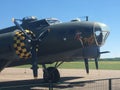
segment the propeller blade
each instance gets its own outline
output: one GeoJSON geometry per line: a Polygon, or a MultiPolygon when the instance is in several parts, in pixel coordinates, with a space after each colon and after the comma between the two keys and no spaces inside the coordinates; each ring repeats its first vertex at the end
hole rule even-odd
{"type": "Polygon", "coordinates": [[[21,20],[13,18],[12,17],[12,22],[21,30],[24,32],[24,30],[17,21],[17,20],[21,21],[21,20]]]}
{"type": "Polygon", "coordinates": [[[98,58],[95,58],[95,63],[96,69],[100,68],[98,66],[98,58]]]}
{"type": "Polygon", "coordinates": [[[102,51],[104,52],[100,52],[100,54],[109,53],[111,52],[109,51],[102,51]]]}
{"type": "Polygon", "coordinates": [[[48,32],[48,30],[43,31],[41,34],[40,34],[38,38],[34,39],[32,39],[32,49],[31,54],[32,52],[32,67],[34,79],[35,78],[39,77],[38,76],[38,63],[37,54],[36,47],[39,41],[40,41],[45,37],[48,32]]]}
{"type": "Polygon", "coordinates": [[[23,21],[19,19],[16,19],[12,18],[12,22],[23,32],[25,36],[26,36],[31,40],[33,40],[25,31],[22,27],[17,21],[20,20],[18,21],[23,21]]]}
{"type": "Polygon", "coordinates": [[[40,41],[48,34],[49,30],[45,30],[41,33],[40,34],[37,39],[38,40],[40,41]]]}
{"type": "Polygon", "coordinates": [[[84,60],[86,71],[88,74],[89,72],[89,68],[88,59],[86,57],[84,60]]]}
{"type": "Polygon", "coordinates": [[[38,62],[36,49],[36,43],[38,42],[34,41],[32,43],[32,51],[31,49],[32,57],[31,59],[32,63],[32,67],[34,79],[35,78],[39,77],[38,76],[38,62]]]}

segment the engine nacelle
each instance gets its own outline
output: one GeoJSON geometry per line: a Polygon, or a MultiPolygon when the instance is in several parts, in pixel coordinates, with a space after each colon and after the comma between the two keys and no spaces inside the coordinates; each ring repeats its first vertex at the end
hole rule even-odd
{"type": "MultiPolygon", "coordinates": [[[[15,30],[14,32],[10,32],[6,33],[0,35],[0,42],[1,40],[0,45],[0,62],[1,60],[0,65],[0,71],[14,60],[23,59],[27,59],[31,58],[31,47],[32,49],[31,45],[30,40],[25,36],[23,32],[19,30],[15,30]]],[[[29,35],[32,39],[34,36],[34,35],[31,31],[27,30],[24,31],[28,34],[26,35],[29,35]]]]}
{"type": "MultiPolygon", "coordinates": [[[[6,59],[12,58],[13,60],[13,58],[16,59],[27,59],[31,57],[31,44],[29,39],[25,36],[23,32],[19,30],[15,30],[14,32],[5,33],[0,35],[0,42],[1,40],[0,47],[0,55],[1,59],[3,57],[5,58],[6,56],[6,59]]],[[[34,37],[34,35],[31,31],[27,30],[25,30],[27,34],[31,37],[34,37]]]]}

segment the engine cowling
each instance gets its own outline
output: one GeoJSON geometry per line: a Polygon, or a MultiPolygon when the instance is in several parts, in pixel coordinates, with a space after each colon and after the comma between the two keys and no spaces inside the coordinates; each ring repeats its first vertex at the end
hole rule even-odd
{"type": "MultiPolygon", "coordinates": [[[[29,39],[27,38],[21,30],[15,30],[14,32],[10,32],[6,33],[0,35],[0,62],[1,60],[0,65],[0,71],[5,67],[10,64],[13,60],[26,59],[27,59],[31,58],[32,54],[31,55],[31,50],[32,46],[29,39]]],[[[28,35],[32,38],[36,37],[35,36],[30,30],[25,30],[25,31],[27,34],[28,35]]]]}
{"type": "MultiPolygon", "coordinates": [[[[31,48],[32,48],[30,43],[31,41],[26,37],[22,31],[15,31],[14,40],[14,47],[16,55],[21,59],[27,59],[31,57],[31,48]]],[[[34,38],[35,37],[33,33],[31,31],[27,30],[24,31],[28,34],[26,35],[28,35],[32,38],[34,38]]]]}

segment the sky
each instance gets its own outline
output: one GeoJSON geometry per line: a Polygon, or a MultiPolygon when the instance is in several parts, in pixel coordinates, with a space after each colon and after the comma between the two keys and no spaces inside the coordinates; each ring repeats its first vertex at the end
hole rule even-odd
{"type": "Polygon", "coordinates": [[[120,33],[119,27],[120,25],[120,0],[0,0],[0,29],[14,25],[11,20],[13,17],[16,18],[22,19],[23,17],[30,16],[35,16],[39,19],[46,18],[54,17],[57,18],[63,22],[66,22],[78,17],[84,19],[81,17],[85,16],[89,16],[89,21],[93,21],[100,22],[104,23],[108,25],[110,29],[110,34],[107,40],[106,41],[105,46],[104,44],[101,48],[101,51],[110,51],[110,53],[102,55],[101,54],[101,58],[115,58],[120,57],[120,39],[119,41],[120,33]]]}

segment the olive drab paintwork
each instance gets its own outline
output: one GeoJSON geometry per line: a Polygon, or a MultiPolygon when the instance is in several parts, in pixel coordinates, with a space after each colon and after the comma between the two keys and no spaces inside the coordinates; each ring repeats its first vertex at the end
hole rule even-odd
{"type": "Polygon", "coordinates": [[[58,66],[59,66],[58,62],[62,62],[75,60],[82,58],[85,60],[86,71],[89,72],[88,62],[88,58],[94,58],[96,62],[96,67],[98,67],[97,58],[101,57],[100,56],[100,48],[104,43],[109,34],[108,28],[105,24],[96,22],[83,21],[77,20],[73,20],[69,22],[63,22],[63,23],[58,20],[54,18],[51,18],[38,20],[34,17],[30,18],[24,18],[21,20],[22,22],[21,26],[17,21],[17,19],[12,21],[14,22],[16,26],[14,26],[3,29],[0,30],[0,70],[6,68],[4,67],[21,65],[31,63],[34,75],[34,77],[37,76],[37,63],[42,64],[42,65],[45,70],[45,71],[50,70],[45,68],[45,64],[54,63],[52,62],[57,62],[56,65],[58,64],[58,66]]]}

